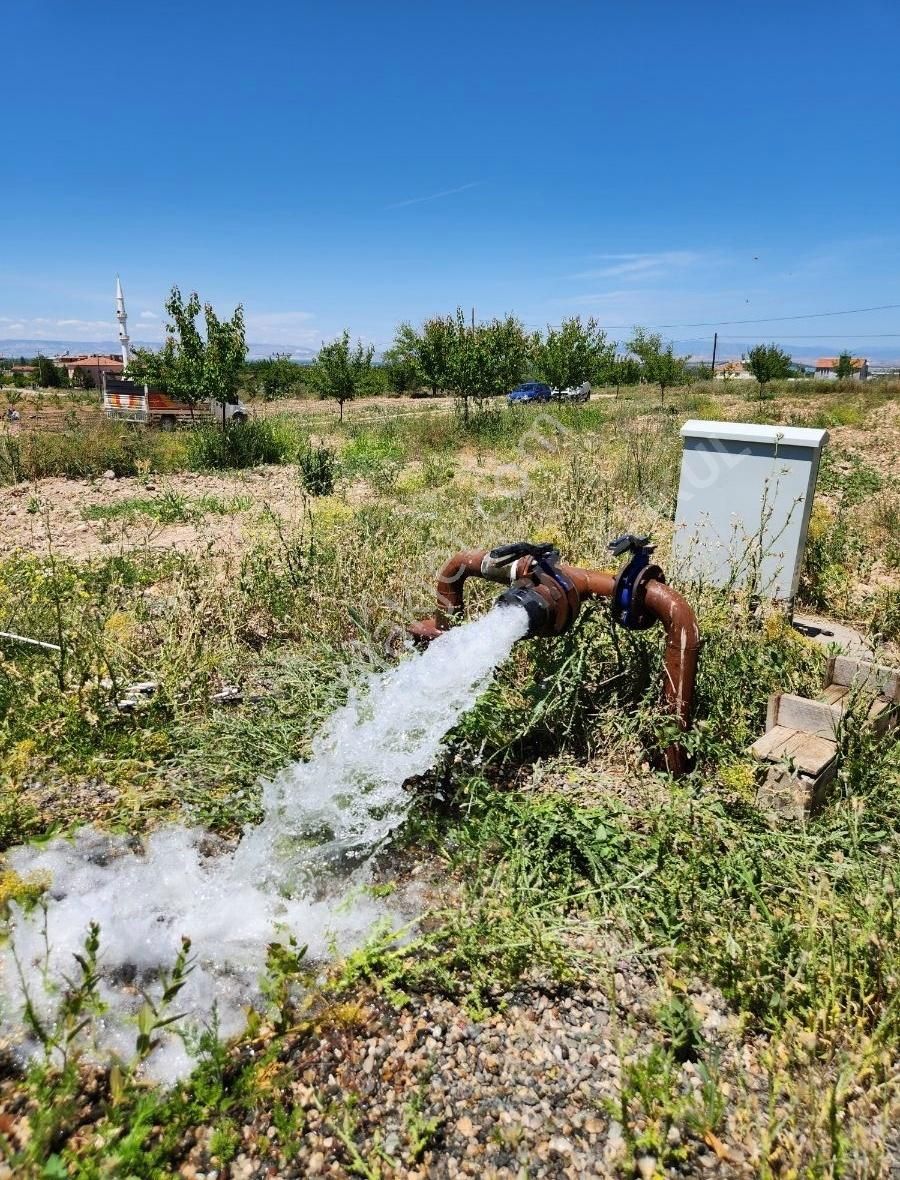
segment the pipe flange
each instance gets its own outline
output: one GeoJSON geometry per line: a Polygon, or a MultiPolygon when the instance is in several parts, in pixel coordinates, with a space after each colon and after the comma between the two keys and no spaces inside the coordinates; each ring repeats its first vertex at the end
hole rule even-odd
{"type": "Polygon", "coordinates": [[[572,580],[555,566],[548,567],[539,562],[530,570],[530,576],[537,587],[542,588],[545,595],[551,602],[553,609],[553,624],[551,634],[560,636],[570,629],[579,612],[581,603],[580,596],[572,580]]]}
{"type": "MultiPolygon", "coordinates": [[[[647,583],[654,581],[665,583],[665,575],[658,565],[647,565],[636,575],[631,592],[631,600],[628,610],[627,619],[616,618],[617,622],[631,630],[647,630],[655,624],[656,618],[646,610],[645,600],[647,583]]],[[[627,566],[619,574],[614,584],[610,608],[618,601],[618,594],[621,580],[627,572],[627,566]]]]}

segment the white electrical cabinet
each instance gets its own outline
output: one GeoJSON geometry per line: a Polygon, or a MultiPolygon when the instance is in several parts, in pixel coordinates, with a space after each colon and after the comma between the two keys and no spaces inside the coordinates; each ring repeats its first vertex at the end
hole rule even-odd
{"type": "Polygon", "coordinates": [[[828,438],[826,430],[689,419],[682,428],[683,450],[675,524],[673,572],[684,581],[724,587],[742,587],[774,600],[792,600],[796,594],[821,453],[828,438]]]}

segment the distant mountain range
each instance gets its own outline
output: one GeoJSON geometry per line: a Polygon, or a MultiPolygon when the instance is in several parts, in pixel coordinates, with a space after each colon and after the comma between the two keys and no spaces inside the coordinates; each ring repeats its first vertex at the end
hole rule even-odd
{"type": "MultiPolygon", "coordinates": [[[[51,357],[67,353],[94,353],[120,355],[120,346],[117,340],[81,341],[19,339],[0,339],[0,357],[32,357],[40,353],[51,357]]],[[[852,350],[854,355],[866,357],[873,366],[900,366],[900,353],[895,346],[863,348],[851,340],[835,338],[834,342],[819,342],[814,350],[807,343],[781,342],[781,346],[798,363],[813,364],[818,357],[839,355],[845,348],[852,350]]],[[[278,353],[288,353],[298,364],[313,360],[317,351],[305,346],[283,344],[251,343],[247,346],[249,359],[262,359],[278,353]]],[[[675,341],[676,352],[697,361],[711,359],[712,340],[684,339],[675,341]]],[[[749,341],[739,350],[726,341],[720,342],[716,361],[736,360],[752,345],[749,341]]],[[[159,342],[132,341],[136,347],[156,348],[159,342]]],[[[761,333],[759,341],[766,341],[765,335],[761,333]]]]}
{"type": "MultiPolygon", "coordinates": [[[[817,341],[813,348],[808,342],[775,341],[798,364],[814,365],[817,358],[837,356],[847,349],[854,355],[866,358],[872,366],[900,366],[900,344],[869,347],[863,343],[852,339],[835,337],[832,341],[817,341]]],[[[707,362],[711,361],[712,339],[693,339],[675,340],[675,349],[678,354],[707,362]]],[[[738,359],[757,343],[769,343],[771,338],[760,332],[759,341],[745,341],[737,348],[734,342],[719,340],[716,362],[738,359]]]]}
{"type": "MultiPolygon", "coordinates": [[[[40,353],[49,357],[65,354],[97,354],[120,356],[121,346],[117,340],[83,341],[20,339],[0,339],[0,357],[32,357],[40,353]]],[[[317,351],[307,347],[282,344],[251,343],[247,346],[249,359],[260,359],[272,356],[276,353],[289,353],[293,360],[302,363],[315,357],[317,351]]],[[[134,347],[158,348],[159,342],[131,341],[134,347]]]]}

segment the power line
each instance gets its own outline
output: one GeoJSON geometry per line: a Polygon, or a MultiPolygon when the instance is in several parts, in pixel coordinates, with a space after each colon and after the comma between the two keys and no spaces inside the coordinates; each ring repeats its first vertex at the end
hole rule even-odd
{"type": "MultiPolygon", "coordinates": [[[[749,324],[794,321],[804,319],[830,317],[864,313],[885,310],[895,310],[900,309],[900,304],[893,304],[843,310],[756,318],[725,321],[715,321],[680,323],[665,323],[645,326],[652,328],[666,328],[716,327],[749,324]]],[[[600,325],[607,330],[631,329],[629,325],[619,324],[617,325],[600,325]]]]}
{"type": "MultiPolygon", "coordinates": [[[[798,334],[792,333],[788,335],[775,335],[767,333],[762,333],[752,336],[724,336],[719,333],[719,340],[758,340],[762,334],[771,338],[791,341],[796,340],[835,340],[836,333],[821,335],[798,334]]],[[[888,333],[860,334],[848,332],[836,334],[845,336],[849,340],[876,339],[900,337],[900,332],[888,333]]],[[[708,340],[712,338],[705,337],[700,339],[708,340]]]]}

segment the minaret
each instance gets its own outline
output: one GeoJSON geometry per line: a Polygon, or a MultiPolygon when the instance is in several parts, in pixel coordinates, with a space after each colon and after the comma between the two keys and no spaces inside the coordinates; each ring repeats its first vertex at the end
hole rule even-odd
{"type": "Polygon", "coordinates": [[[126,368],[131,360],[130,347],[130,339],[127,332],[127,315],[124,302],[124,297],[120,281],[117,274],[116,287],[116,318],[118,322],[118,334],[121,346],[123,363],[126,368]]]}

